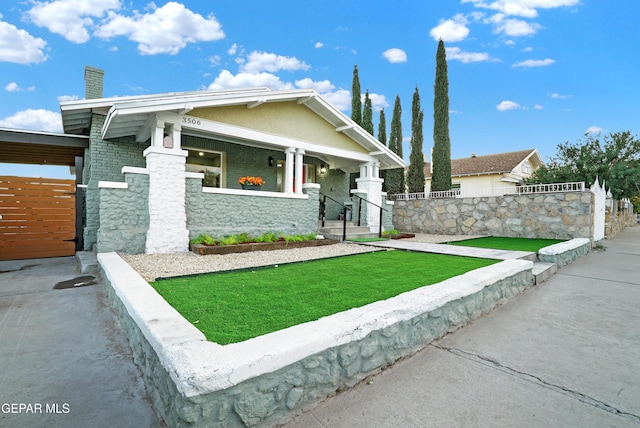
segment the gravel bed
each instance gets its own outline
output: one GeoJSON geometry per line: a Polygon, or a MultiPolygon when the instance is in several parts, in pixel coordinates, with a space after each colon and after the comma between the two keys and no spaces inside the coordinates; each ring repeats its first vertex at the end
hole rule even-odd
{"type": "Polygon", "coordinates": [[[338,244],[314,247],[251,252],[220,255],[199,255],[192,252],[164,254],[140,254],[136,255],[120,254],[123,259],[147,281],[153,281],[157,278],[170,277],[193,274],[213,272],[302,261],[377,251],[381,249],[363,245],[348,243],[338,243],[338,244]]]}
{"type": "MultiPolygon", "coordinates": [[[[364,245],[349,243],[339,243],[332,245],[292,249],[288,249],[219,255],[199,255],[192,252],[164,254],[140,254],[136,255],[120,254],[123,259],[147,281],[153,281],[160,278],[221,271],[279,264],[332,257],[376,251],[381,249],[364,245]]],[[[412,241],[431,243],[441,243],[472,238],[476,236],[458,235],[438,235],[416,234],[415,238],[406,239],[412,241]]]]}

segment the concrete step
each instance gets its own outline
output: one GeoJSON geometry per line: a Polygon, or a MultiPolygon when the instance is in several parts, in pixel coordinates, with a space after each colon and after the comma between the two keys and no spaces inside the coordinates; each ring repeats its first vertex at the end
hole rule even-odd
{"type": "Polygon", "coordinates": [[[548,280],[551,276],[557,272],[557,265],[554,263],[534,262],[534,264],[532,272],[534,276],[536,285],[540,284],[548,280]]]}
{"type": "Polygon", "coordinates": [[[95,273],[99,271],[96,253],[92,251],[78,251],[75,256],[79,269],[81,273],[95,273]]]}
{"type": "MultiPolygon", "coordinates": [[[[321,227],[328,228],[342,228],[343,226],[343,221],[341,220],[325,220],[325,223],[323,227],[321,221],[318,222],[318,227],[323,228],[321,227]]],[[[351,221],[347,221],[347,227],[356,227],[358,223],[351,221]]]]}
{"type": "MultiPolygon", "coordinates": [[[[346,230],[347,234],[349,235],[353,234],[370,233],[370,228],[366,226],[348,226],[346,230]]],[[[342,235],[343,231],[343,226],[339,227],[325,227],[319,229],[320,234],[325,235],[329,234],[333,235],[337,234],[342,235]]]]}

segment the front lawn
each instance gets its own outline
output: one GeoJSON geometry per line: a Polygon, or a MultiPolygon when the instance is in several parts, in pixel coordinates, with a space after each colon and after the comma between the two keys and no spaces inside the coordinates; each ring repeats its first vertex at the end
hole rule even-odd
{"type": "Polygon", "coordinates": [[[354,255],[239,271],[216,273],[163,280],[152,283],[153,287],[179,312],[205,334],[208,340],[221,344],[235,343],[309,321],[381,300],[427,285],[431,285],[478,268],[499,262],[491,260],[395,250],[354,255]]]}
{"type": "Polygon", "coordinates": [[[453,245],[473,247],[493,249],[519,251],[538,252],[541,248],[549,246],[557,243],[564,242],[564,240],[550,239],[533,239],[523,238],[501,237],[492,237],[475,238],[473,239],[451,242],[447,243],[453,245]]]}

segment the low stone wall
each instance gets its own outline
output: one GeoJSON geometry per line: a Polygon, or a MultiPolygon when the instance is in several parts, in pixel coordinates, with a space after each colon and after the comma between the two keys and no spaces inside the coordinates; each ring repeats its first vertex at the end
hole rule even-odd
{"type": "Polygon", "coordinates": [[[549,263],[555,263],[558,267],[562,267],[587,254],[591,248],[591,243],[590,239],[582,238],[578,238],[565,242],[563,242],[542,248],[538,252],[538,261],[549,263]]]}
{"type": "Polygon", "coordinates": [[[619,205],[624,202],[616,200],[607,200],[608,205],[605,212],[605,235],[606,239],[612,239],[621,231],[626,227],[637,225],[637,216],[633,211],[633,207],[631,204],[619,210],[619,205]]]}
{"type": "Polygon", "coordinates": [[[516,237],[566,239],[579,238],[591,238],[593,229],[594,194],[589,191],[583,192],[567,192],[548,194],[507,195],[507,196],[463,198],[409,200],[394,201],[393,222],[396,229],[406,232],[453,235],[486,235],[516,237]]]}
{"type": "Polygon", "coordinates": [[[244,233],[255,236],[268,232],[281,232],[289,235],[314,233],[318,230],[319,197],[319,185],[311,184],[303,185],[303,195],[286,195],[282,193],[255,191],[245,191],[229,189],[203,189],[201,178],[187,178],[187,192],[186,196],[187,212],[187,227],[192,239],[202,233],[208,233],[215,237],[244,233]]]}
{"type": "Polygon", "coordinates": [[[516,295],[533,284],[532,261],[509,260],[462,275],[432,286],[421,288],[395,297],[239,343],[223,346],[205,340],[204,336],[173,309],[134,271],[115,252],[97,255],[109,299],[128,334],[134,357],[142,372],[154,407],[170,427],[209,427],[276,426],[339,390],[353,386],[382,368],[418,351],[433,340],[490,311],[504,300],[516,295]]]}
{"type": "Polygon", "coordinates": [[[99,182],[99,188],[100,192],[99,211],[100,226],[97,233],[97,252],[103,252],[119,251],[126,253],[136,254],[145,252],[146,234],[149,227],[148,199],[149,177],[146,169],[126,167],[124,172],[125,182],[99,182]]]}

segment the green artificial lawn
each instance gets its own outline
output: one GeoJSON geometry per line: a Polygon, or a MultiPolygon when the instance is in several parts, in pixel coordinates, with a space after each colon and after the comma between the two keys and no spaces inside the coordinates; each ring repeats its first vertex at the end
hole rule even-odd
{"type": "Polygon", "coordinates": [[[392,297],[423,286],[434,284],[469,271],[496,263],[494,260],[392,250],[355,255],[232,272],[225,272],[161,280],[151,284],[167,302],[204,333],[208,340],[221,344],[235,343],[295,325],[392,297]]]}
{"type": "Polygon", "coordinates": [[[550,239],[534,239],[522,238],[500,237],[485,237],[459,241],[451,242],[447,244],[453,245],[494,249],[520,251],[538,252],[542,248],[561,242],[565,240],[550,239]]]}

